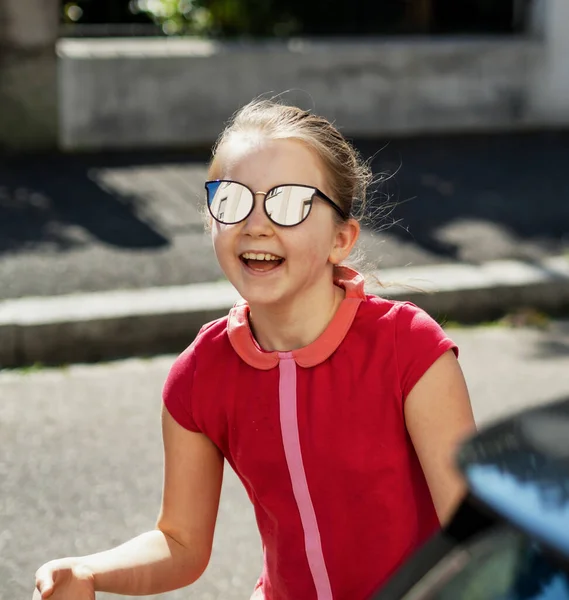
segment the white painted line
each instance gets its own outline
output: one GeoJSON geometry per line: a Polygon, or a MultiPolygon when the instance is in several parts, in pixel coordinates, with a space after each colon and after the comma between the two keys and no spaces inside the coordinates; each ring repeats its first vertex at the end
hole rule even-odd
{"type": "Polygon", "coordinates": [[[401,286],[395,285],[386,289],[388,294],[402,294],[409,291],[404,285],[416,287],[429,293],[462,290],[488,289],[519,287],[549,283],[553,281],[565,281],[569,285],[569,258],[562,256],[545,259],[539,263],[528,263],[512,260],[504,260],[490,261],[479,265],[457,264],[446,264],[433,267],[411,267],[381,271],[376,274],[380,281],[401,283],[401,286]]]}
{"type": "Polygon", "coordinates": [[[161,314],[182,313],[200,310],[214,310],[232,306],[240,297],[229,283],[222,282],[166,287],[64,295],[48,297],[35,297],[0,301],[0,325],[12,324],[21,325],[28,325],[44,323],[71,322],[99,319],[111,319],[129,316],[136,316],[152,314],[161,314]]]}

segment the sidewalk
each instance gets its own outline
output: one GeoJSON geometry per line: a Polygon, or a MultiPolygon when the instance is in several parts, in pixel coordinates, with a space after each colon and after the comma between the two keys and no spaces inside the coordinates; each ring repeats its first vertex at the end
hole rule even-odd
{"type": "MultiPolygon", "coordinates": [[[[236,295],[222,284],[193,288],[194,284],[212,284],[222,279],[208,236],[204,234],[200,210],[207,155],[169,154],[85,156],[41,156],[5,159],[0,165],[0,366],[38,362],[64,362],[178,350],[191,338],[198,323],[226,312],[236,295]]],[[[542,133],[362,141],[357,144],[365,156],[374,156],[374,172],[394,174],[377,190],[368,212],[373,215],[364,228],[361,242],[371,269],[378,269],[379,279],[406,282],[433,292],[419,297],[400,287],[390,292],[396,297],[408,297],[443,319],[485,319],[521,305],[562,312],[569,304],[569,177],[569,133],[542,133]]]]}

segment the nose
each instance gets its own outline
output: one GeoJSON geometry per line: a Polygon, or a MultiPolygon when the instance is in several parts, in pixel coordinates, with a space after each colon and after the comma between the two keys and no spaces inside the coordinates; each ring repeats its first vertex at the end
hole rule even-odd
{"type": "Polygon", "coordinates": [[[255,192],[255,198],[254,207],[251,213],[244,222],[243,233],[255,237],[263,237],[272,235],[273,231],[272,224],[270,220],[267,216],[264,209],[264,202],[266,194],[263,192],[255,192]]]}

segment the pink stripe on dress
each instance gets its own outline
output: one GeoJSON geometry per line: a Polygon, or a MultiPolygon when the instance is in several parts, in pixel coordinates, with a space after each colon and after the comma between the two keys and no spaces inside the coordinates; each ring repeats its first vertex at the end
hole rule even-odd
{"type": "Polygon", "coordinates": [[[316,589],[318,600],[332,600],[331,586],[323,554],[322,545],[316,517],[309,490],[303,463],[299,435],[297,412],[296,373],[297,366],[291,353],[279,353],[279,368],[280,372],[279,389],[280,414],[281,430],[285,454],[292,484],[293,492],[299,511],[304,534],[307,558],[316,589]]]}

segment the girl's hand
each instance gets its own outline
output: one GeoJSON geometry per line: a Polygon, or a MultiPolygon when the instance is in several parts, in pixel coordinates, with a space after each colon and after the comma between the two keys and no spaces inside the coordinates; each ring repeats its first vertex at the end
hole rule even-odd
{"type": "Polygon", "coordinates": [[[77,560],[72,558],[66,558],[49,562],[42,566],[36,573],[36,588],[33,595],[33,600],[95,600],[94,578],[92,573],[85,567],[79,564],[77,560]]]}

